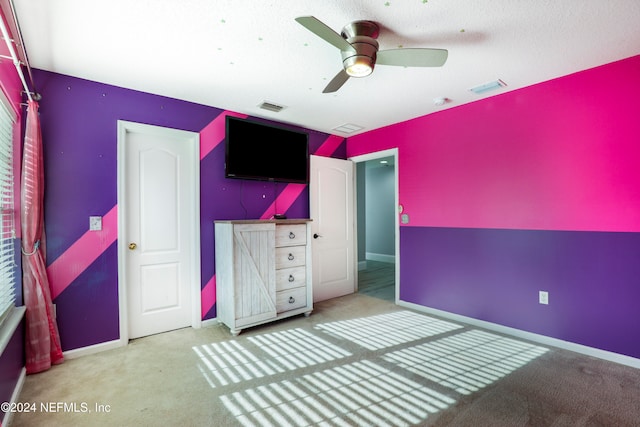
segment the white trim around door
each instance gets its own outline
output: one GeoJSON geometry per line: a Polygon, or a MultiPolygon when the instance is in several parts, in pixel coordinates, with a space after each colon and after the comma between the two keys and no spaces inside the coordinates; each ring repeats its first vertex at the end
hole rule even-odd
{"type": "MultiPolygon", "coordinates": [[[[399,300],[400,276],[400,253],[399,246],[400,242],[399,229],[399,217],[398,213],[399,203],[399,181],[398,148],[394,148],[385,150],[348,158],[355,163],[370,161],[393,156],[394,158],[394,168],[395,180],[394,201],[396,209],[396,215],[394,216],[395,238],[395,303],[398,304],[399,300]]],[[[357,177],[354,181],[354,193],[357,199],[357,177]]],[[[357,214],[356,216],[355,221],[357,221],[357,214]]],[[[356,224],[355,229],[358,229],[356,224]]]]}
{"type": "Polygon", "coordinates": [[[127,194],[125,151],[125,144],[128,133],[136,132],[163,137],[174,137],[179,138],[189,145],[187,164],[189,165],[187,173],[191,174],[189,178],[193,184],[189,191],[188,198],[191,212],[195,212],[195,216],[184,220],[189,221],[190,248],[191,256],[189,260],[189,277],[191,292],[191,327],[200,328],[202,324],[201,303],[200,246],[200,167],[199,148],[200,142],[198,133],[118,120],[117,125],[117,188],[118,210],[118,276],[119,312],[120,319],[119,326],[120,337],[118,342],[123,346],[129,342],[129,328],[127,288],[127,269],[128,233],[127,224],[125,219],[127,194]]]}

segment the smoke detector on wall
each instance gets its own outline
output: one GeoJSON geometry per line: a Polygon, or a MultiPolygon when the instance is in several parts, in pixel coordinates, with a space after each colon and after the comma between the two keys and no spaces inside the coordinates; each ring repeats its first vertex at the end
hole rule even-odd
{"type": "Polygon", "coordinates": [[[445,104],[449,101],[449,99],[445,97],[438,97],[433,99],[434,105],[439,106],[441,106],[445,104]]]}
{"type": "Polygon", "coordinates": [[[470,88],[469,90],[477,94],[482,94],[486,92],[498,89],[507,86],[505,82],[499,79],[492,81],[470,88]]]}

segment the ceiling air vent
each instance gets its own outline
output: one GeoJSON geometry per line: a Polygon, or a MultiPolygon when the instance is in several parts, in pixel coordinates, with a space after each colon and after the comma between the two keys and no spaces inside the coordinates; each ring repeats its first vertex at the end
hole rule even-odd
{"type": "Polygon", "coordinates": [[[274,112],[279,112],[285,108],[287,108],[283,106],[279,105],[269,102],[265,101],[259,105],[259,108],[274,112]]]}
{"type": "Polygon", "coordinates": [[[334,128],[332,130],[343,133],[349,134],[363,129],[363,127],[355,124],[353,124],[348,123],[334,128]]]}

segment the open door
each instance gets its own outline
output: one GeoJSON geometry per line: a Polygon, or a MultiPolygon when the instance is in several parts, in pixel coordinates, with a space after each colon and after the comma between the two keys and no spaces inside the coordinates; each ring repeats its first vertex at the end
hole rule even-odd
{"type": "Polygon", "coordinates": [[[352,161],[311,155],[310,170],[310,216],[313,221],[311,225],[313,238],[312,247],[313,293],[316,302],[352,293],[356,290],[356,274],[354,212],[354,167],[352,161]]]}

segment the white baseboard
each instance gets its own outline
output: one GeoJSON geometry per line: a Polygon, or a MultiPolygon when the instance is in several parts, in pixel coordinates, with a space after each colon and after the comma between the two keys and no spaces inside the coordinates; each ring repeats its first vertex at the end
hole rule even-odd
{"type": "MultiPolygon", "coordinates": [[[[19,397],[21,393],[26,377],[26,369],[24,366],[21,370],[18,380],[11,396],[10,404],[19,402],[19,397]]],[[[4,416],[0,422],[0,426],[8,426],[10,425],[13,412],[9,411],[4,413],[4,416]]]]}
{"type": "Polygon", "coordinates": [[[63,356],[67,359],[73,359],[84,356],[101,352],[125,346],[127,343],[119,339],[117,340],[109,341],[85,347],[70,350],[63,352],[63,356]]]}
{"type": "Polygon", "coordinates": [[[381,254],[366,252],[365,256],[367,260],[377,261],[382,262],[391,263],[395,263],[395,255],[381,254]]]}
{"type": "Polygon", "coordinates": [[[517,329],[452,313],[411,303],[405,301],[397,300],[398,305],[451,320],[466,323],[475,326],[535,342],[540,344],[552,346],[562,349],[590,356],[640,369],[640,359],[612,352],[591,347],[558,339],[517,329]]]}
{"type": "MultiPolygon", "coordinates": [[[[63,356],[67,359],[72,359],[97,353],[125,346],[128,344],[128,340],[119,339],[88,346],[70,350],[63,352],[63,356]]],[[[216,318],[201,321],[197,326],[192,326],[192,328],[197,329],[204,327],[211,326],[218,323],[216,318]]]]}

